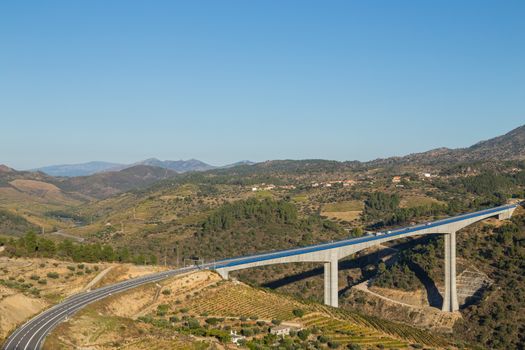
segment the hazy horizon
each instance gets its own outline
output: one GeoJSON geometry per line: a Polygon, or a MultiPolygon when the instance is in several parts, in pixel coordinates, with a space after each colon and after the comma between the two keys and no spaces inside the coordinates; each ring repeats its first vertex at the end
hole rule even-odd
{"type": "MultiPolygon", "coordinates": [[[[210,165],[220,167],[229,165],[240,162],[249,161],[256,163],[274,160],[299,160],[318,159],[340,161],[358,161],[365,162],[383,158],[386,158],[400,156],[404,156],[415,153],[430,151],[432,149],[426,149],[407,153],[405,154],[394,154],[383,157],[378,157],[370,159],[345,159],[323,158],[270,158],[261,160],[247,159],[242,159],[236,160],[226,163],[216,163],[192,157],[184,159],[180,158],[167,158],[165,159],[157,157],[149,157],[142,159],[136,159],[128,161],[116,161],[96,159],[66,163],[50,163],[28,168],[17,168],[9,164],[0,162],[1,163],[17,170],[32,170],[49,166],[55,166],[59,165],[61,166],[85,164],[92,162],[112,163],[120,165],[128,165],[144,161],[150,159],[156,159],[162,161],[181,161],[198,160],[210,165]]],[[[471,144],[458,147],[452,147],[440,146],[433,149],[444,147],[447,148],[464,148],[469,147],[479,142],[486,141],[486,139],[480,139],[471,144]]],[[[504,135],[494,135],[488,139],[504,135]]],[[[524,126],[524,125],[519,125],[511,130],[524,126]]],[[[505,134],[510,131],[509,129],[505,134]]]]}

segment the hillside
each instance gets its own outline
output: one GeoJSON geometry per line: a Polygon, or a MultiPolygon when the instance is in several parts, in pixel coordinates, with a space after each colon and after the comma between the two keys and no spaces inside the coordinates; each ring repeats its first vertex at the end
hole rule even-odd
{"type": "Polygon", "coordinates": [[[436,164],[469,162],[488,161],[495,160],[499,161],[510,160],[525,160],[525,124],[503,135],[484,141],[479,142],[467,148],[454,149],[440,148],[421,153],[412,154],[402,157],[394,157],[386,159],[380,159],[368,163],[369,165],[400,164],[436,164]]]}
{"type": "Polygon", "coordinates": [[[105,172],[83,177],[62,178],[56,180],[59,187],[65,191],[74,192],[78,192],[94,198],[103,198],[123,192],[131,190],[141,189],[153,184],[158,181],[176,176],[176,172],[163,168],[145,165],[138,165],[118,171],[105,172]]]}
{"type": "Polygon", "coordinates": [[[131,264],[101,263],[92,264],[88,263],[75,264],[71,262],[41,258],[6,258],[0,254],[0,345],[11,331],[30,317],[74,294],[81,292],[88,286],[102,287],[106,284],[158,271],[162,269],[157,267],[136,266],[131,264]]]}
{"type": "Polygon", "coordinates": [[[330,308],[316,303],[308,303],[266,290],[254,288],[238,282],[223,281],[215,274],[205,270],[141,287],[119,294],[90,306],[56,328],[45,343],[44,349],[68,349],[72,343],[79,347],[91,346],[101,350],[118,348],[135,349],[168,348],[172,349],[223,348],[233,348],[230,332],[233,331],[242,336],[242,346],[254,349],[307,348],[316,344],[318,349],[341,348],[348,345],[356,349],[406,349],[412,344],[417,347],[430,346],[437,349],[447,347],[450,343],[446,339],[408,326],[366,317],[358,314],[330,308]],[[269,331],[281,322],[294,330],[291,335],[283,338],[272,335],[269,331]]]}
{"type": "Polygon", "coordinates": [[[27,230],[38,228],[38,232],[43,227],[47,232],[56,228],[71,226],[70,224],[47,214],[54,211],[62,211],[71,209],[79,205],[87,202],[86,197],[78,193],[72,193],[64,191],[57,185],[57,179],[39,172],[35,173],[31,172],[17,171],[4,167],[0,174],[0,210],[3,210],[5,222],[0,225],[0,234],[18,234],[26,232],[27,230]]]}

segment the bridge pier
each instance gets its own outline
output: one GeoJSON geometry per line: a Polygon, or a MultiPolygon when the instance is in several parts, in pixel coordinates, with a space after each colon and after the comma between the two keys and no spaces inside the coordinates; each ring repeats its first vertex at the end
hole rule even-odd
{"type": "Polygon", "coordinates": [[[445,287],[443,299],[442,311],[453,312],[459,310],[458,300],[457,296],[456,279],[456,232],[454,231],[445,235],[444,238],[445,262],[445,287]]]}
{"type": "Polygon", "coordinates": [[[229,278],[229,271],[225,269],[221,268],[219,268],[215,270],[223,279],[228,280],[229,278]]]}
{"type": "Polygon", "coordinates": [[[324,303],[329,306],[338,307],[338,259],[333,259],[330,261],[324,263],[324,303]]]}

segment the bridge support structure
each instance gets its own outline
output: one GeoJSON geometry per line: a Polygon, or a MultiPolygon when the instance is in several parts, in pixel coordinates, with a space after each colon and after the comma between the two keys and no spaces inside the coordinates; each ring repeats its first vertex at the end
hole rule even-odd
{"type": "Polygon", "coordinates": [[[338,259],[333,259],[330,261],[324,263],[324,304],[329,306],[338,307],[338,259]]]}
{"type": "Polygon", "coordinates": [[[235,271],[243,269],[276,264],[293,263],[318,263],[324,265],[324,304],[338,308],[338,261],[360,251],[397,239],[432,234],[444,234],[445,245],[444,249],[445,257],[445,284],[442,309],[445,312],[454,312],[459,310],[456,286],[456,232],[467,226],[485,219],[495,217],[501,220],[510,219],[518,204],[512,204],[504,206],[484,210],[474,213],[464,214],[454,218],[450,218],[395,230],[369,237],[364,237],[356,239],[350,239],[287,250],[265,253],[251,256],[229,259],[217,262],[212,269],[221,275],[224,279],[228,279],[230,271],[235,271]]]}
{"type": "Polygon", "coordinates": [[[458,298],[457,298],[456,275],[456,233],[454,230],[453,232],[445,234],[444,239],[445,265],[445,285],[442,308],[442,311],[453,312],[459,310],[458,298]]]}

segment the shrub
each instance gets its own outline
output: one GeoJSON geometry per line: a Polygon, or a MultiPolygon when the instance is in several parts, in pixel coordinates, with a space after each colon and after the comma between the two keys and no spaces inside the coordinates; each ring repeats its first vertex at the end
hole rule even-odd
{"type": "Polygon", "coordinates": [[[38,281],[40,278],[38,275],[34,274],[30,276],[30,279],[33,280],[38,281]]]}
{"type": "Polygon", "coordinates": [[[165,295],[169,295],[171,294],[171,290],[169,289],[164,289],[163,291],[162,289],[162,294],[165,295]]]}
{"type": "Polygon", "coordinates": [[[271,323],[275,325],[279,325],[283,322],[282,321],[278,319],[274,319],[270,322],[273,322],[271,323]]]}
{"type": "Polygon", "coordinates": [[[304,310],[300,309],[294,309],[293,311],[293,315],[300,318],[304,316],[305,313],[304,310]]]}
{"type": "Polygon", "coordinates": [[[308,336],[310,335],[310,331],[306,330],[308,329],[305,329],[298,331],[297,335],[299,338],[300,339],[304,341],[307,340],[308,336]]]}
{"type": "Polygon", "coordinates": [[[251,336],[253,335],[253,331],[249,328],[242,328],[241,330],[241,334],[244,336],[251,336]]]}
{"type": "Polygon", "coordinates": [[[47,276],[48,278],[57,279],[59,278],[59,274],[56,272],[50,272],[46,274],[48,275],[47,276]]]}
{"type": "Polygon", "coordinates": [[[76,270],[75,266],[70,265],[66,267],[68,268],[68,269],[72,271],[75,271],[76,270]]]}
{"type": "Polygon", "coordinates": [[[40,284],[45,285],[47,284],[47,280],[45,279],[39,279],[38,282],[40,284]]]}
{"type": "Polygon", "coordinates": [[[327,337],[323,335],[319,335],[318,338],[317,338],[320,343],[327,343],[329,341],[328,337],[327,337]]]}
{"type": "Polygon", "coordinates": [[[219,323],[219,319],[217,318],[211,317],[213,318],[207,318],[205,321],[206,323],[211,325],[215,325],[219,323]]]}
{"type": "Polygon", "coordinates": [[[188,328],[192,329],[196,329],[200,327],[200,324],[198,320],[194,318],[190,318],[187,320],[187,324],[188,328]]]}
{"type": "Polygon", "coordinates": [[[329,348],[334,349],[338,348],[340,345],[341,344],[335,341],[328,341],[327,345],[328,345],[329,348]]]}
{"type": "Polygon", "coordinates": [[[169,309],[169,305],[165,304],[161,304],[157,306],[157,315],[160,316],[165,316],[167,313],[169,309]]]}

